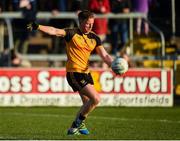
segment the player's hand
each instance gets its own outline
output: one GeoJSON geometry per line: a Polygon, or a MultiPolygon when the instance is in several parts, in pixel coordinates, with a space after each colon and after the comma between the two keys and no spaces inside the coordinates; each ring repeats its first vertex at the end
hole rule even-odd
{"type": "Polygon", "coordinates": [[[37,30],[39,26],[40,25],[35,22],[32,22],[27,25],[27,29],[30,31],[37,30]]]}

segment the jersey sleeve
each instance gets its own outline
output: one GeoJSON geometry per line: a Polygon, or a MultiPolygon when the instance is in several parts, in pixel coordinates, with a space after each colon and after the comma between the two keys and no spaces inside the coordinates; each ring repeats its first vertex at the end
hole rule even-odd
{"type": "Polygon", "coordinates": [[[101,39],[95,34],[92,35],[95,37],[93,37],[96,41],[96,47],[103,45],[102,44],[101,39]]]}
{"type": "Polygon", "coordinates": [[[69,42],[71,40],[75,33],[75,30],[74,29],[66,28],[64,29],[66,33],[65,37],[64,37],[66,42],[69,42]]]}

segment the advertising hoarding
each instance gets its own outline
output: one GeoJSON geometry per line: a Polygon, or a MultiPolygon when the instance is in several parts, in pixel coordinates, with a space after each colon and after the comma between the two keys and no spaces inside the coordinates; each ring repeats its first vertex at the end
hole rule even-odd
{"type": "MultiPolygon", "coordinates": [[[[99,106],[153,106],[168,107],[173,106],[173,80],[172,82],[173,75],[171,70],[167,69],[131,69],[125,74],[121,76],[115,74],[110,70],[96,69],[92,69],[92,74],[95,84],[94,86],[100,95],[101,99],[99,106]]],[[[82,104],[78,93],[74,93],[68,84],[65,76],[66,74],[65,69],[41,69],[43,68],[35,69],[23,69],[17,68],[18,69],[11,68],[13,69],[0,69],[0,106],[79,106],[82,104]]]]}

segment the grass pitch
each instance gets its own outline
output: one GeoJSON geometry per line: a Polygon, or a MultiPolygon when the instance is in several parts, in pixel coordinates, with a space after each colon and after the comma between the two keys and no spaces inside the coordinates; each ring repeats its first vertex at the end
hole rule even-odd
{"type": "Polygon", "coordinates": [[[91,134],[89,135],[68,136],[67,131],[75,115],[79,108],[77,107],[36,107],[26,108],[16,107],[14,108],[0,108],[0,140],[4,139],[8,140],[11,139],[20,140],[18,139],[27,140],[65,140],[78,139],[87,140],[91,139],[96,140],[107,140],[105,139],[111,140],[115,139],[124,140],[128,139],[133,140],[180,140],[180,107],[166,108],[135,108],[113,107],[99,107],[94,111],[90,115],[87,121],[87,126],[91,134]]]}

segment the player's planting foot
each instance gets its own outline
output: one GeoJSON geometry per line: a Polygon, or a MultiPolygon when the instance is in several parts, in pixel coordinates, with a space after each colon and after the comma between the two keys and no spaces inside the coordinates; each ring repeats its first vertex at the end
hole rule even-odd
{"type": "Polygon", "coordinates": [[[71,128],[69,129],[68,130],[68,135],[80,135],[78,134],[88,135],[89,133],[88,129],[87,129],[85,124],[84,121],[81,121],[81,123],[78,123],[74,121],[72,124],[71,128]]]}
{"type": "Polygon", "coordinates": [[[89,133],[88,129],[86,127],[85,123],[83,121],[78,128],[80,133],[86,135],[90,134],[89,133]]]}
{"type": "Polygon", "coordinates": [[[78,128],[69,128],[67,134],[70,135],[80,135],[82,133],[80,133],[78,128]]]}

